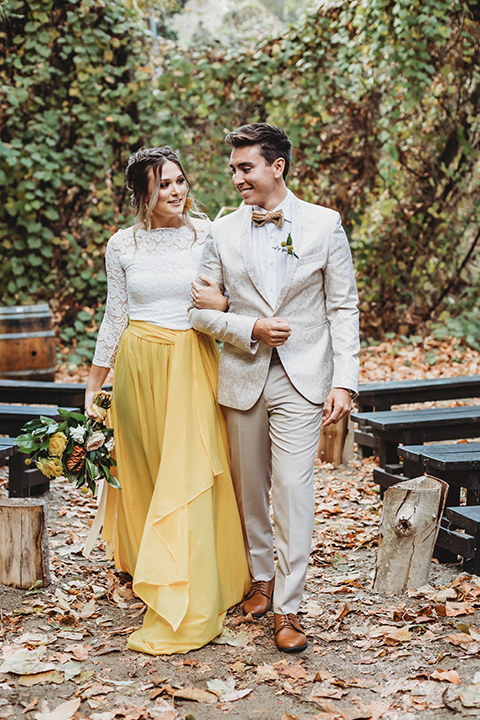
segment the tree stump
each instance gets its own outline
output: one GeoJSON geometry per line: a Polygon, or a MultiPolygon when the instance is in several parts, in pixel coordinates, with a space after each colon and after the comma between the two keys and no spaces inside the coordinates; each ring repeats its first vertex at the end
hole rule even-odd
{"type": "Polygon", "coordinates": [[[51,583],[49,564],[48,539],[46,516],[47,507],[45,501],[33,498],[1,498],[0,503],[0,583],[6,585],[24,589],[28,589],[39,580],[45,586],[51,583]]]}
{"type": "Polygon", "coordinates": [[[378,549],[373,588],[383,594],[395,594],[404,592],[409,588],[419,588],[427,583],[433,553],[448,490],[448,483],[428,476],[424,476],[401,482],[388,488],[384,495],[384,506],[379,528],[378,549]]]}
{"type": "Polygon", "coordinates": [[[338,466],[347,459],[351,458],[344,458],[344,447],[346,443],[347,434],[349,433],[349,415],[343,418],[335,424],[328,425],[325,429],[322,424],[320,435],[317,455],[322,462],[328,462],[338,466]]]}

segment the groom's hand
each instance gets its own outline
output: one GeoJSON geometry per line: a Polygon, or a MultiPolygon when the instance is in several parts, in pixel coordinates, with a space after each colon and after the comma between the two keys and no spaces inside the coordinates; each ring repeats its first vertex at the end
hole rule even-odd
{"type": "Polygon", "coordinates": [[[336,423],[351,410],[352,400],[348,391],[342,388],[333,388],[329,394],[325,403],[322,422],[323,427],[336,423]]]}
{"type": "Polygon", "coordinates": [[[281,318],[277,317],[271,318],[263,318],[256,321],[252,333],[252,339],[256,339],[271,347],[278,347],[282,345],[287,341],[291,334],[291,329],[289,323],[281,318]]]}

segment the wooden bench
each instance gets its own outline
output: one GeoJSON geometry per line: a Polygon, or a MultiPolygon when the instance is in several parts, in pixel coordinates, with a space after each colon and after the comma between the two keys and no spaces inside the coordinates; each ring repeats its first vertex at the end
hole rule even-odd
{"type": "MultiPolygon", "coordinates": [[[[56,407],[74,406],[84,412],[84,400],[86,384],[82,383],[64,383],[29,381],[17,381],[0,379],[0,403],[18,403],[30,405],[36,404],[43,405],[52,405],[56,407]]],[[[112,386],[104,386],[103,389],[111,392],[112,386]]]]}
{"type": "Polygon", "coordinates": [[[385,411],[374,413],[352,413],[351,418],[360,424],[367,423],[378,441],[379,468],[374,468],[374,479],[383,489],[399,481],[403,468],[399,461],[398,445],[421,445],[430,442],[453,439],[474,438],[480,436],[480,406],[461,406],[450,408],[434,408],[403,411],[385,411]]]}
{"type": "MultiPolygon", "coordinates": [[[[393,405],[468,398],[475,397],[480,397],[480,375],[431,379],[396,381],[360,384],[358,397],[356,401],[359,413],[389,411],[393,405]]],[[[359,450],[365,456],[370,455],[377,450],[375,443],[375,437],[366,423],[353,434],[359,450]]]]}
{"type": "MultiPolygon", "coordinates": [[[[16,451],[8,456],[9,476],[9,497],[27,497],[31,495],[40,495],[49,490],[49,480],[36,468],[25,464],[26,455],[16,451]]],[[[0,433],[10,437],[1,439],[7,444],[12,445],[14,439],[20,432],[25,423],[41,415],[55,419],[61,420],[56,409],[49,406],[33,406],[0,404],[0,433]]],[[[78,408],[66,407],[70,411],[78,411],[78,408]]]]}
{"type": "Polygon", "coordinates": [[[480,575],[480,505],[466,505],[468,506],[446,507],[437,541],[439,546],[449,552],[454,558],[458,555],[464,558],[463,569],[476,575],[480,575]],[[459,528],[465,532],[458,532],[459,528]]]}
{"type": "Polygon", "coordinates": [[[436,545],[436,557],[443,562],[456,562],[458,554],[464,558],[465,569],[475,568],[475,572],[480,569],[480,545],[478,541],[480,534],[480,525],[474,525],[474,518],[477,514],[480,524],[480,481],[480,443],[461,443],[457,444],[406,446],[398,447],[398,454],[403,460],[403,474],[406,478],[415,477],[425,472],[429,475],[446,481],[449,485],[446,508],[436,545]],[[466,492],[466,506],[460,507],[460,493],[462,487],[466,492]],[[468,520],[462,520],[464,512],[468,520]],[[458,532],[459,527],[467,532],[458,532]],[[474,517],[469,517],[472,512],[474,517]]]}
{"type": "Polygon", "coordinates": [[[475,505],[480,503],[480,443],[461,443],[455,444],[404,446],[398,448],[398,453],[403,462],[403,474],[408,478],[416,477],[425,473],[448,482],[450,488],[447,500],[447,506],[460,505],[460,489],[465,488],[467,505],[475,505]]]}

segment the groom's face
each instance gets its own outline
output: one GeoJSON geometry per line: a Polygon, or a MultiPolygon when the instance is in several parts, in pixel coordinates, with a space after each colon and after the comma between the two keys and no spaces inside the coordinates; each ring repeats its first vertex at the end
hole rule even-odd
{"type": "Polygon", "coordinates": [[[230,159],[230,166],[233,184],[240,193],[246,205],[258,205],[266,210],[270,210],[269,205],[274,197],[279,178],[282,178],[283,160],[275,162],[269,166],[260,151],[259,145],[251,145],[232,149],[230,159]]]}

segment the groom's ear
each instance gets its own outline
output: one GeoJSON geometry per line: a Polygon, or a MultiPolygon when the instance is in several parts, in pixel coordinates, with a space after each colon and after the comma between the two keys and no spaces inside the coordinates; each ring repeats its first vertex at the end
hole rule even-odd
{"type": "Polygon", "coordinates": [[[274,177],[277,179],[282,177],[283,175],[284,170],[285,166],[285,159],[280,157],[274,161],[272,165],[274,173],[274,177]]]}

